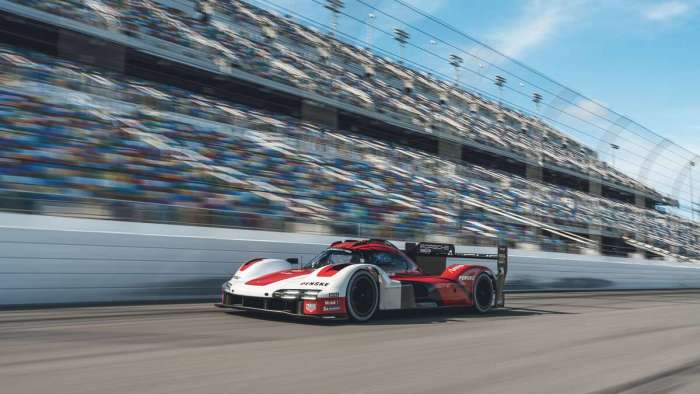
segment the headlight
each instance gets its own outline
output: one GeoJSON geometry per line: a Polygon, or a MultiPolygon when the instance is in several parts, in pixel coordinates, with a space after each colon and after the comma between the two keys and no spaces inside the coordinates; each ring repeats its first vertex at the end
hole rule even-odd
{"type": "Polygon", "coordinates": [[[301,291],[299,290],[279,290],[273,293],[273,298],[279,298],[287,300],[295,300],[301,295],[301,291]]]}
{"type": "Polygon", "coordinates": [[[318,294],[322,291],[320,290],[304,290],[301,298],[305,300],[315,300],[318,298],[318,294]]]}
{"type": "Polygon", "coordinates": [[[309,300],[316,300],[321,290],[305,290],[289,289],[284,290],[279,290],[273,293],[273,297],[288,300],[294,300],[298,299],[309,300]]]}
{"type": "Polygon", "coordinates": [[[232,284],[228,281],[222,285],[222,291],[224,291],[229,292],[231,288],[232,284]]]}

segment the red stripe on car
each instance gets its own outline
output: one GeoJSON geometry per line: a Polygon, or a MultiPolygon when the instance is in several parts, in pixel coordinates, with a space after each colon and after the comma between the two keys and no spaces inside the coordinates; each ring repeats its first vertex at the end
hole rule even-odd
{"type": "Polygon", "coordinates": [[[260,258],[257,258],[244,263],[239,269],[239,271],[244,271],[254,264],[264,259],[260,258]]]}
{"type": "Polygon", "coordinates": [[[352,264],[336,264],[334,265],[329,265],[321,269],[316,275],[316,276],[321,277],[330,277],[334,275],[342,269],[352,264]]]}

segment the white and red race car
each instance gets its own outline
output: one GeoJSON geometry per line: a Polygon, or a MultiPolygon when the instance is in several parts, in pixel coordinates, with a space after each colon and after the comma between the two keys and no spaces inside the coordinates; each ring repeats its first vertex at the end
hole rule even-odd
{"type": "Polygon", "coordinates": [[[327,318],[348,318],[360,322],[370,320],[378,310],[391,310],[454,307],[471,307],[478,312],[485,313],[495,307],[504,305],[503,287],[507,270],[507,246],[499,246],[497,254],[455,253],[454,245],[433,243],[407,243],[405,252],[386,241],[372,239],[363,241],[349,240],[336,242],[316,257],[298,267],[295,259],[254,259],[243,264],[231,279],[222,285],[222,298],[217,307],[274,312],[300,316],[327,318]],[[496,274],[484,266],[465,263],[467,259],[498,260],[496,274]]]}

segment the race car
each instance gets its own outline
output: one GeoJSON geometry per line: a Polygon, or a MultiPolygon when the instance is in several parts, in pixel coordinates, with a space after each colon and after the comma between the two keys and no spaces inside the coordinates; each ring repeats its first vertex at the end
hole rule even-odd
{"type": "Polygon", "coordinates": [[[338,241],[309,261],[299,266],[297,259],[277,259],[257,258],[242,264],[232,278],[223,284],[221,301],[216,307],[273,312],[299,316],[333,319],[349,319],[359,322],[369,321],[379,310],[404,310],[430,308],[470,307],[479,313],[485,313],[496,307],[504,306],[503,288],[507,271],[507,246],[498,246],[498,254],[456,253],[454,245],[437,243],[407,243],[404,251],[386,240],[371,239],[338,241]],[[497,273],[484,266],[471,264],[465,260],[497,260],[497,273]]]}

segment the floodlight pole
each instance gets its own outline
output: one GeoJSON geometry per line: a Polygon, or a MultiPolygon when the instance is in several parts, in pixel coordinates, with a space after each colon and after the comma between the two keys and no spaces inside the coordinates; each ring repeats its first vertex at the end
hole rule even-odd
{"type": "Polygon", "coordinates": [[[494,82],[497,87],[498,87],[499,91],[499,109],[502,109],[503,106],[502,103],[503,88],[506,83],[506,78],[500,75],[496,75],[494,82]]]}
{"type": "Polygon", "coordinates": [[[693,171],[694,167],[696,166],[696,162],[694,161],[690,161],[689,164],[689,171],[690,201],[691,217],[694,222],[695,220],[695,209],[694,194],[693,171]]]}
{"type": "Polygon", "coordinates": [[[612,144],[612,143],[610,144],[611,150],[611,156],[612,166],[615,167],[616,167],[615,158],[615,151],[619,150],[620,148],[620,146],[616,144],[612,144]]]}
{"type": "MultiPolygon", "coordinates": [[[[543,168],[544,162],[544,151],[543,136],[544,130],[541,130],[541,133],[538,134],[538,141],[539,149],[538,160],[538,164],[543,168]]],[[[540,105],[543,98],[541,94],[535,91],[532,96],[532,100],[535,105],[536,114],[535,119],[537,123],[539,123],[540,105]]]]}
{"type": "Polygon", "coordinates": [[[460,81],[460,77],[461,65],[462,65],[464,61],[460,56],[453,54],[449,56],[449,64],[453,66],[454,67],[455,75],[455,85],[459,87],[460,81]]]}
{"type": "Polygon", "coordinates": [[[394,31],[394,39],[399,43],[400,47],[400,56],[399,63],[403,64],[405,45],[408,41],[410,37],[409,33],[399,28],[395,28],[394,31]]]}
{"type": "Polygon", "coordinates": [[[372,13],[369,13],[368,16],[367,40],[367,48],[368,50],[372,48],[373,43],[373,39],[374,21],[376,19],[376,15],[372,13]]]}
{"type": "Polygon", "coordinates": [[[326,0],[326,4],[324,7],[330,11],[331,13],[332,22],[333,38],[336,38],[337,34],[338,24],[338,16],[341,11],[344,7],[344,0],[326,0]]]}
{"type": "MultiPolygon", "coordinates": [[[[454,67],[455,75],[455,80],[453,94],[454,95],[460,84],[460,76],[461,66],[464,61],[461,57],[455,54],[451,54],[449,58],[449,64],[454,67]]],[[[459,105],[460,111],[459,113],[461,118],[463,106],[459,105]]],[[[457,102],[456,98],[454,102],[457,102]]]]}

